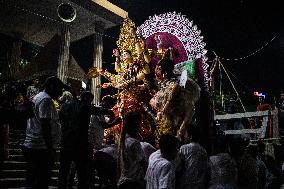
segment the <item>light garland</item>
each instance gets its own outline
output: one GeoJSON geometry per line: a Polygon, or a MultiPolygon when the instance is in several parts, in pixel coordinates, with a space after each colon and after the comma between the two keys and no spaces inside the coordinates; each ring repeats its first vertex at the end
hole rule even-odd
{"type": "MultiPolygon", "coordinates": [[[[266,47],[273,41],[275,40],[275,39],[281,32],[277,33],[272,39],[265,43],[265,44],[255,51],[254,52],[242,57],[236,58],[232,58],[218,57],[222,60],[231,61],[240,61],[248,58],[255,55],[256,54],[262,50],[266,47]]],[[[29,14],[32,14],[40,17],[54,22],[63,23],[63,22],[52,18],[30,10],[28,10],[24,8],[20,7],[16,5],[11,5],[10,3],[10,6],[12,6],[17,9],[23,12],[25,12],[29,14]]],[[[113,38],[111,39],[115,39],[117,38],[109,35],[107,35],[102,33],[94,32],[94,34],[100,35],[104,37],[113,38]]],[[[5,4],[5,1],[1,1],[0,3],[5,4]]],[[[191,20],[191,26],[193,22],[191,20]]],[[[202,52],[205,54],[206,54],[206,52],[202,52]]],[[[204,59],[207,60],[207,58],[204,59]]],[[[201,37],[203,38],[202,35],[201,37]]],[[[212,61],[207,61],[210,62],[212,61]]]]}
{"type": "MultiPolygon", "coordinates": [[[[65,22],[58,20],[57,20],[48,16],[43,15],[34,11],[29,10],[18,6],[16,5],[9,4],[9,5],[4,2],[6,1],[0,1],[1,4],[4,4],[8,6],[12,6],[12,7],[17,9],[23,12],[25,12],[31,15],[34,15],[50,21],[62,24],[65,22]]],[[[94,34],[100,35],[104,37],[113,38],[111,39],[115,39],[117,38],[109,35],[107,35],[102,33],[94,32],[94,34]]],[[[67,24],[70,26],[72,26],[72,24],[70,23],[67,24]]]]}
{"type": "Polygon", "coordinates": [[[254,52],[242,57],[236,58],[229,58],[219,57],[219,59],[229,61],[240,61],[248,58],[255,55],[256,54],[262,50],[266,47],[273,41],[275,40],[275,38],[282,32],[278,32],[272,39],[265,43],[265,44],[255,51],[254,52]]]}

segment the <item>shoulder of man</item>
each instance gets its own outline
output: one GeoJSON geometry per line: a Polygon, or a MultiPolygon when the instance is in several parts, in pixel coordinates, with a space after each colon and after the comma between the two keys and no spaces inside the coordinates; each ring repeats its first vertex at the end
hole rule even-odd
{"type": "Polygon", "coordinates": [[[59,111],[78,111],[78,108],[79,110],[81,103],[80,105],[80,101],[76,100],[71,100],[73,101],[70,101],[63,103],[62,107],[61,105],[61,110],[59,111]]]}
{"type": "Polygon", "coordinates": [[[52,103],[52,99],[48,94],[44,92],[42,92],[38,93],[38,94],[34,96],[33,100],[32,100],[35,105],[37,105],[43,103],[52,103]]]}

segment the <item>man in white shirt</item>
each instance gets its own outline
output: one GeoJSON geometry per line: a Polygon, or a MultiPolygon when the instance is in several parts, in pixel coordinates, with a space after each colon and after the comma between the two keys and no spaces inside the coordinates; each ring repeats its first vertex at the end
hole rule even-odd
{"type": "Polygon", "coordinates": [[[65,85],[61,81],[58,77],[49,77],[45,82],[45,90],[39,93],[33,98],[34,108],[34,117],[28,119],[27,123],[26,136],[24,143],[24,151],[27,163],[27,187],[38,189],[47,189],[49,180],[51,175],[51,170],[55,160],[55,151],[58,146],[60,139],[60,124],[59,117],[52,99],[56,99],[60,96],[65,85]]]}
{"type": "Polygon", "coordinates": [[[205,189],[207,185],[208,175],[208,159],[206,150],[198,143],[200,138],[200,133],[197,127],[193,126],[190,131],[191,139],[191,143],[182,145],[179,151],[179,156],[183,165],[181,169],[181,173],[180,177],[177,178],[177,188],[186,189],[205,189]]]}
{"type": "Polygon", "coordinates": [[[177,151],[178,141],[174,136],[170,135],[162,135],[159,141],[160,150],[158,150],[150,155],[149,160],[149,164],[147,169],[145,178],[146,182],[146,188],[149,189],[174,189],[175,187],[175,166],[173,162],[172,162],[175,158],[177,154],[177,151]]]}
{"type": "Polygon", "coordinates": [[[144,188],[144,179],[146,167],[144,155],[140,142],[138,139],[139,125],[141,121],[141,117],[140,113],[136,112],[130,112],[125,115],[121,140],[125,142],[120,146],[119,163],[121,169],[120,176],[118,183],[118,188],[129,188],[134,187],[137,189],[144,188]]]}
{"type": "Polygon", "coordinates": [[[157,149],[149,143],[147,142],[145,142],[141,141],[140,143],[143,151],[144,153],[145,160],[148,166],[148,164],[149,158],[151,154],[155,152],[157,149]]]}

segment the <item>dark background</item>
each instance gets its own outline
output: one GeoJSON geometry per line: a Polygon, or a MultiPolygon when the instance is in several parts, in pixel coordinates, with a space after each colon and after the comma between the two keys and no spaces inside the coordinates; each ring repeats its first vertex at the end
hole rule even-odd
{"type": "MultiPolygon", "coordinates": [[[[280,92],[284,92],[284,82],[283,75],[284,67],[283,63],[284,53],[284,11],[279,0],[262,1],[252,0],[150,0],[109,0],[109,1],[125,10],[129,13],[129,17],[139,26],[152,15],[175,11],[184,15],[196,24],[202,35],[208,51],[207,55],[209,59],[208,63],[211,65],[214,57],[213,50],[220,57],[226,59],[221,59],[221,61],[228,71],[232,80],[241,96],[245,105],[257,103],[257,98],[253,96],[253,92],[257,91],[265,93],[272,104],[279,96],[280,92]]],[[[92,64],[93,50],[92,35],[81,40],[72,43],[70,52],[86,72],[92,64]]],[[[103,54],[103,67],[113,72],[114,64],[114,57],[112,57],[112,49],[116,48],[116,40],[118,39],[120,26],[106,30],[103,36],[104,49],[103,54]]],[[[219,93],[220,76],[221,78],[223,94],[235,94],[231,85],[224,72],[220,73],[217,68],[215,74],[215,93],[219,93]]],[[[35,55],[30,55],[33,50],[37,50],[34,45],[26,49],[24,43],[22,51],[23,58],[28,60],[35,55]]],[[[2,44],[0,48],[0,70],[4,70],[2,62],[5,62],[6,52],[2,44]]],[[[10,44],[10,38],[6,36],[0,35],[0,41],[6,44],[10,44]]],[[[109,91],[103,90],[103,94],[109,93],[109,91]]]]}
{"type": "MultiPolygon", "coordinates": [[[[284,38],[284,32],[283,28],[284,22],[283,6],[279,5],[281,1],[231,0],[136,0],[109,0],[113,3],[127,11],[131,19],[139,26],[151,16],[172,11],[179,12],[194,22],[201,31],[203,37],[208,51],[209,65],[213,58],[213,51],[215,51],[219,57],[232,59],[245,57],[253,53],[262,47],[265,46],[264,48],[251,56],[238,61],[230,60],[221,60],[224,65],[231,73],[230,75],[239,92],[243,95],[252,96],[254,91],[259,91],[264,93],[268,96],[278,98],[279,94],[284,88],[283,70],[284,38]],[[277,37],[271,42],[270,41],[275,36],[277,37]],[[265,45],[268,41],[267,47],[265,45]]],[[[105,37],[105,44],[104,55],[111,56],[111,49],[115,47],[115,41],[119,34],[119,27],[110,29],[105,33],[115,38],[105,37]]],[[[232,91],[231,86],[223,72],[223,83],[225,90],[232,91]]],[[[105,59],[106,63],[111,60],[105,59]]],[[[217,77],[219,75],[216,71],[217,77]]]]}
{"type": "MultiPolygon", "coordinates": [[[[227,68],[245,106],[247,111],[256,111],[257,98],[252,95],[255,90],[266,94],[270,103],[274,103],[279,96],[280,92],[284,92],[283,66],[284,50],[284,13],[281,0],[179,0],[109,0],[109,1],[125,10],[129,13],[129,17],[139,26],[152,15],[175,11],[184,15],[196,24],[202,35],[208,51],[209,65],[214,58],[213,51],[221,58],[223,65],[227,68]],[[226,60],[227,58],[232,60],[226,60]],[[238,61],[233,60],[238,59],[238,61]]],[[[72,42],[70,51],[78,63],[87,71],[92,63],[93,53],[92,37],[88,37],[73,43],[72,42]]],[[[103,58],[103,67],[111,71],[114,69],[114,57],[112,57],[112,49],[116,48],[116,41],[119,35],[119,30],[120,26],[105,31],[103,38],[104,45],[103,58]]],[[[217,70],[216,72],[216,93],[218,94],[220,76],[222,75],[223,94],[234,94],[232,87],[224,73],[220,74],[217,70]]],[[[112,89],[102,89],[102,95],[117,92],[112,89]]],[[[215,107],[215,109],[223,110],[225,107],[215,107]]],[[[23,54],[27,57],[30,57],[29,53],[23,54]]],[[[0,54],[7,54],[1,51],[0,46],[0,54]]],[[[243,111],[239,106],[239,112],[243,111]]],[[[6,36],[4,41],[8,40],[6,36]]],[[[2,40],[0,35],[0,42],[2,40]]]]}

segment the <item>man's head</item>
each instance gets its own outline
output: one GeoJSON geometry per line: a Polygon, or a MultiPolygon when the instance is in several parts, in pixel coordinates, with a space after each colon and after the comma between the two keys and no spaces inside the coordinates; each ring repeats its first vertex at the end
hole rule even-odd
{"type": "Polygon", "coordinates": [[[115,99],[111,96],[109,95],[107,95],[103,97],[101,103],[101,105],[102,107],[110,109],[114,107],[116,103],[116,99],[115,99]]]}
{"type": "Polygon", "coordinates": [[[33,80],[33,84],[35,87],[39,87],[40,82],[38,78],[36,78],[33,80]]]}
{"type": "Polygon", "coordinates": [[[195,124],[193,125],[191,125],[189,129],[189,132],[191,139],[192,142],[199,142],[201,138],[201,132],[199,127],[195,124]]]}
{"type": "Polygon", "coordinates": [[[140,113],[136,112],[128,112],[125,116],[124,121],[124,125],[126,132],[127,133],[131,136],[133,137],[137,137],[139,130],[139,126],[141,121],[141,117],[142,118],[140,113]]]}
{"type": "Polygon", "coordinates": [[[259,103],[264,103],[264,97],[263,96],[259,96],[258,99],[259,103]]]}
{"type": "Polygon", "coordinates": [[[83,91],[80,96],[81,103],[82,102],[86,104],[91,104],[94,98],[94,95],[89,91],[83,91]]]}
{"type": "Polygon", "coordinates": [[[52,77],[48,77],[45,81],[44,86],[46,93],[47,93],[51,96],[49,97],[56,99],[62,95],[63,89],[66,85],[58,78],[54,76],[50,76],[52,77]]]}
{"type": "Polygon", "coordinates": [[[160,149],[162,156],[168,160],[172,160],[175,159],[176,156],[178,151],[178,139],[174,136],[169,134],[165,134],[160,137],[159,142],[160,149]]]}

